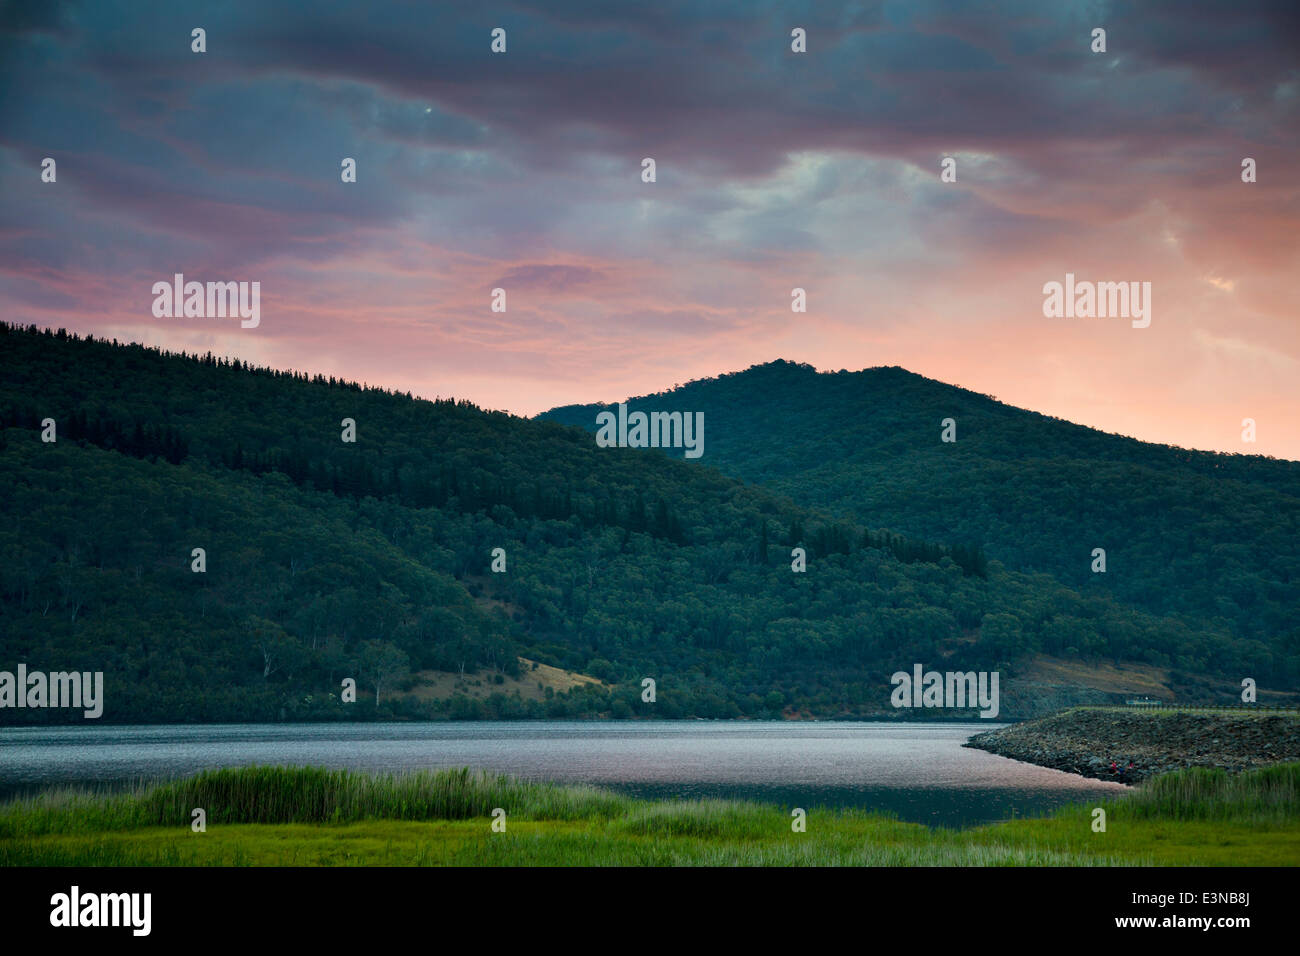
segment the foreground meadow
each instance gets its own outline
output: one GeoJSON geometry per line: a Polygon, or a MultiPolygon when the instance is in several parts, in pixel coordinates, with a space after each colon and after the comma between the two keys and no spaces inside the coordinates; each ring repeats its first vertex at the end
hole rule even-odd
{"type": "Polygon", "coordinates": [[[0,805],[0,866],[415,865],[490,866],[624,865],[849,865],[958,866],[1295,865],[1300,862],[1300,764],[1292,762],[1237,775],[1199,768],[1155,777],[1119,799],[1071,806],[1046,816],[962,829],[932,829],[871,812],[808,808],[805,832],[793,832],[790,813],[777,807],[729,801],[640,801],[592,788],[533,783],[465,770],[385,775],[307,768],[256,767],[213,771],[115,794],[60,790],[0,805]],[[195,832],[191,825],[196,807],[206,814],[206,831],[195,832]],[[493,830],[493,810],[505,810],[504,831],[493,830]],[[1097,807],[1105,811],[1105,832],[1093,829],[1097,807]]]}

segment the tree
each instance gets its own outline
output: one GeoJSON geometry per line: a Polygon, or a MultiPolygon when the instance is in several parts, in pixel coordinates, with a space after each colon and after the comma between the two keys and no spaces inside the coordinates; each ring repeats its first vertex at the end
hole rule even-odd
{"type": "Polygon", "coordinates": [[[406,679],[410,672],[408,655],[389,642],[376,640],[366,641],[362,648],[360,662],[361,673],[374,685],[376,696],[376,708],[378,708],[383,691],[406,679]]]}
{"type": "Polygon", "coordinates": [[[286,669],[290,674],[300,660],[300,645],[289,636],[280,625],[265,618],[250,614],[245,620],[244,626],[251,643],[261,655],[263,663],[263,680],[269,679],[272,674],[286,669]]]}

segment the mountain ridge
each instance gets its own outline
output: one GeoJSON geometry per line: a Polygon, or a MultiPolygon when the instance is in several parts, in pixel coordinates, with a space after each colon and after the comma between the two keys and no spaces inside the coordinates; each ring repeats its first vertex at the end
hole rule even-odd
{"type": "MultiPolygon", "coordinates": [[[[660,404],[704,413],[710,441],[702,460],[732,475],[845,517],[923,537],[972,542],[1011,568],[1051,574],[1073,587],[1099,588],[1158,613],[1175,612],[1228,622],[1245,637],[1281,630],[1294,642],[1291,653],[1300,653],[1300,637],[1288,609],[1300,605],[1300,462],[1152,444],[1007,405],[989,396],[931,380],[895,366],[831,373],[782,360],[629,400],[628,409],[650,410],[660,404]],[[1092,573],[1090,554],[1095,547],[1105,548],[1110,563],[1105,574],[1092,573]],[[943,442],[944,421],[953,420],[956,441],[943,442]],[[1218,603],[1206,599],[1216,591],[1230,592],[1218,603]],[[1145,594],[1154,583],[1164,596],[1145,594]]],[[[596,412],[612,405],[562,406],[539,417],[592,430],[596,412]]]]}
{"type": "MultiPolygon", "coordinates": [[[[991,560],[961,565],[955,537],[912,537],[877,521],[846,520],[777,488],[748,484],[713,467],[644,450],[600,447],[581,429],[478,409],[468,402],[414,400],[407,395],[222,360],[0,324],[0,483],[8,490],[0,509],[0,658],[37,668],[106,670],[108,721],[639,716],[676,717],[891,717],[889,674],[915,665],[1003,672],[1003,715],[1025,714],[1070,698],[1016,677],[1040,654],[1072,661],[1129,660],[1171,671],[1178,686],[1221,699],[1227,676],[1248,671],[1271,685],[1290,686],[1295,672],[1280,639],[1247,641],[1216,625],[1158,615],[991,560]],[[533,701],[491,692],[497,674],[518,682],[520,657],[604,681],[533,701]],[[428,670],[487,674],[487,698],[424,699],[417,674],[428,670]],[[341,707],[338,680],[354,674],[371,702],[341,707]],[[206,570],[198,575],[191,565],[194,547],[206,547],[206,570]],[[56,420],[58,441],[42,442],[46,417],[56,420]],[[806,550],[807,572],[791,568],[795,548],[806,550]],[[655,702],[641,698],[647,676],[658,682],[655,702]],[[356,442],[343,439],[345,418],[355,422],[356,442]]],[[[22,719],[58,720],[57,713],[25,711],[22,719]]]]}

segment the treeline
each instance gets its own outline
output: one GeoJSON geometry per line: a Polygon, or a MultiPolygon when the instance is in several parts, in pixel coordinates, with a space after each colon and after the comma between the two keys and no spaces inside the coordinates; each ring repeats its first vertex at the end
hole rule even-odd
{"type": "Polygon", "coordinates": [[[1284,642],[1243,638],[1211,624],[1156,616],[1036,574],[1017,573],[969,548],[937,545],[810,509],[712,469],[647,450],[601,449],[581,430],[480,410],[460,401],[423,402],[399,395],[63,336],[12,330],[0,334],[0,408],[33,408],[84,435],[46,445],[28,421],[0,431],[0,659],[46,670],[103,670],[109,687],[105,721],[330,719],[363,714],[473,718],[499,716],[854,716],[891,714],[889,674],[919,664],[1014,673],[1040,652],[1087,662],[1122,659],[1212,676],[1247,674],[1270,687],[1300,678],[1300,654],[1284,642]],[[611,686],[546,700],[420,700],[421,672],[515,674],[519,655],[596,677],[611,686]],[[182,460],[92,442],[94,431],[134,436],[137,421],[186,446],[182,460]],[[383,495],[348,490],[346,469],[357,462],[380,474],[383,495]],[[362,695],[346,707],[337,699],[344,676],[355,676],[362,695]],[[655,706],[640,703],[641,681],[650,676],[659,686],[655,706]],[[341,419],[356,420],[357,444],[340,441],[341,419]],[[806,571],[791,569],[792,547],[808,549],[806,571]],[[475,486],[492,487],[511,498],[475,498],[475,486]],[[204,549],[206,569],[194,571],[195,548],[204,549]]]}
{"type": "MultiPolygon", "coordinates": [[[[222,382],[202,383],[187,375],[191,390],[159,388],[172,399],[160,414],[178,422],[121,421],[103,406],[119,398],[106,383],[86,382],[83,400],[69,408],[57,389],[44,390],[48,405],[43,409],[20,392],[0,405],[0,423],[34,429],[55,411],[64,436],[141,458],[161,457],[175,465],[188,456],[193,432],[199,456],[210,462],[257,475],[280,472],[302,486],[356,498],[393,499],[410,508],[451,508],[472,514],[502,508],[511,515],[544,520],[577,520],[587,527],[610,526],[686,544],[692,519],[679,514],[672,495],[645,493],[650,484],[627,472],[611,483],[592,482],[590,469],[573,469],[573,478],[538,482],[535,471],[496,455],[500,468],[483,467],[487,445],[472,449],[464,439],[450,448],[435,438],[436,432],[456,427],[460,438],[479,432],[484,421],[503,426],[513,419],[501,413],[485,412],[466,400],[444,399],[416,403],[405,394],[329,377],[255,367],[240,360],[162,350],[55,331],[0,325],[0,344],[15,347],[14,366],[35,358],[43,338],[81,352],[77,362],[92,371],[106,348],[118,350],[117,360],[133,353],[156,360],[137,367],[136,375],[163,372],[173,375],[187,363],[223,378],[222,382]],[[360,425],[357,443],[342,443],[336,422],[323,423],[313,437],[292,426],[274,433],[263,427],[213,429],[212,420],[231,416],[230,399],[250,395],[249,375],[275,383],[307,384],[375,399],[380,420],[360,425]],[[407,412],[416,405],[425,406],[422,425],[430,434],[395,434],[407,424],[390,420],[395,404],[407,412]],[[220,387],[224,407],[211,417],[185,407],[204,384],[209,392],[220,387]],[[387,433],[392,440],[379,444],[364,436],[369,427],[387,433]]],[[[986,562],[978,546],[945,544],[830,522],[819,523],[805,542],[803,522],[795,515],[783,544],[790,548],[804,543],[820,556],[847,552],[855,538],[859,547],[887,550],[904,562],[937,562],[949,556],[967,573],[984,575],[986,562]]],[[[282,401],[246,406],[248,418],[283,408],[284,391],[269,390],[282,401]]],[[[285,412],[288,421],[322,416],[285,412]]],[[[566,432],[563,440],[573,443],[578,436],[566,432]]],[[[766,541],[754,543],[765,551],[766,541]]]]}
{"type": "MultiPolygon", "coordinates": [[[[1300,647],[1300,489],[1300,463],[1254,455],[1207,452],[1137,441],[1014,407],[895,367],[820,373],[810,366],[778,361],[627,401],[631,411],[665,406],[703,412],[710,424],[707,461],[729,473],[850,521],[885,528],[913,539],[964,542],[1015,571],[1048,573],[1070,588],[1106,594],[1151,614],[1180,616],[1193,628],[1205,626],[1268,646],[1284,657],[1300,647]],[[1106,553],[1106,572],[1094,571],[1094,548],[1106,553]]],[[[591,429],[599,405],[556,408],[541,418],[591,429]]],[[[1238,438],[1237,421],[1224,420],[1225,437],[1238,438]]]]}

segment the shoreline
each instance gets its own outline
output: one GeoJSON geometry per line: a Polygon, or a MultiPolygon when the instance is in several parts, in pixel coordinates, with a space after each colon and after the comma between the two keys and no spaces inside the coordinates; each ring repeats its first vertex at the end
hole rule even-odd
{"type": "Polygon", "coordinates": [[[1216,768],[1232,773],[1300,759],[1300,716],[1267,712],[1205,713],[1174,711],[1134,711],[1099,708],[1073,708],[1053,715],[975,734],[961,746],[1094,779],[1133,784],[1160,774],[1192,767],[1216,768]],[[1132,761],[1134,769],[1122,779],[1110,771],[1112,760],[1123,769],[1132,761]]]}
{"type": "Polygon", "coordinates": [[[53,791],[0,806],[0,867],[275,866],[799,866],[1285,866],[1300,860],[1300,767],[1299,763],[1238,775],[1182,771],[1130,792],[1063,806],[1048,814],[954,828],[929,826],[855,808],[795,809],[764,801],[717,799],[641,799],[585,785],[559,785],[464,768],[377,774],[312,767],[253,766],[209,771],[110,795],[53,791]],[[1090,837],[1098,807],[1117,823],[1105,840],[1090,837]],[[205,811],[196,828],[194,807],[205,811]]]}

